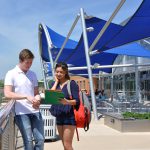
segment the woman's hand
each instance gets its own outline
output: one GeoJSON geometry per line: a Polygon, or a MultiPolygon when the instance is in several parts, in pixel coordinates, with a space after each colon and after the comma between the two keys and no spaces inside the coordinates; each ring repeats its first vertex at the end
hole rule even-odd
{"type": "Polygon", "coordinates": [[[55,76],[55,82],[59,83],[59,79],[55,76]]]}
{"type": "Polygon", "coordinates": [[[68,101],[65,97],[64,99],[60,99],[60,103],[64,105],[70,104],[69,103],[69,99],[68,101]]]}
{"type": "Polygon", "coordinates": [[[59,80],[55,75],[55,82],[51,89],[52,90],[56,90],[57,88],[58,83],[59,85],[59,80]]]}

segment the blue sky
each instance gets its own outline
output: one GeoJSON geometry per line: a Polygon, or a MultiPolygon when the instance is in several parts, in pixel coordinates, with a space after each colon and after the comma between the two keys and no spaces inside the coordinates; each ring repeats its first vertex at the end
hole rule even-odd
{"type": "MultiPolygon", "coordinates": [[[[20,51],[25,48],[29,49],[34,53],[35,57],[33,64],[31,69],[36,72],[38,79],[42,79],[41,65],[39,59],[38,36],[38,26],[41,22],[47,25],[54,30],[59,33],[65,36],[68,32],[73,22],[80,10],[80,8],[84,8],[84,11],[89,15],[95,16],[103,19],[108,20],[115,8],[119,4],[120,0],[52,0],[0,0],[0,47],[1,51],[0,58],[0,69],[1,67],[0,75],[0,79],[4,79],[5,75],[7,71],[15,66],[18,62],[18,55],[20,51]]],[[[113,21],[115,23],[120,23],[127,18],[133,14],[140,4],[142,0],[126,0],[126,2],[122,8],[113,21]]],[[[79,39],[78,30],[82,29],[79,23],[71,38],[75,40],[79,39]]]]}

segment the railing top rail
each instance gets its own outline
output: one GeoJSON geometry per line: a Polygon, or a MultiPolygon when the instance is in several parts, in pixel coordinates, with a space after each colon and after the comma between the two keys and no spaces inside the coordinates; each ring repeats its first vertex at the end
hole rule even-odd
{"type": "Polygon", "coordinates": [[[13,108],[15,102],[16,101],[12,100],[10,101],[4,106],[0,109],[0,135],[3,131],[3,130],[5,127],[7,123],[8,119],[8,117],[13,108]]]}

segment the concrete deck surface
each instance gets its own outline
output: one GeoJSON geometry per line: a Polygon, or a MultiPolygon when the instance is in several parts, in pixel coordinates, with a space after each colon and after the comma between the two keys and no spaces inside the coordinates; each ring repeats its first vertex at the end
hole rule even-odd
{"type": "MultiPolygon", "coordinates": [[[[104,118],[102,118],[98,121],[95,121],[93,118],[92,120],[89,131],[86,132],[82,129],[77,130],[79,131],[80,141],[78,142],[76,138],[76,133],[74,137],[73,144],[74,150],[150,150],[150,132],[138,132],[122,133],[106,126],[104,124],[104,118]]],[[[45,145],[44,150],[63,150],[63,148],[62,144],[60,140],[56,140],[58,141],[51,142],[49,141],[45,142],[45,145]]]]}

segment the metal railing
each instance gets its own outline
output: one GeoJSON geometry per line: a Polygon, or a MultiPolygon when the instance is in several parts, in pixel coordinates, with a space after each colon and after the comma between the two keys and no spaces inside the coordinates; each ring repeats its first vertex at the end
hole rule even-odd
{"type": "Polygon", "coordinates": [[[0,111],[0,150],[15,150],[16,148],[16,135],[17,131],[14,123],[14,103],[16,103],[12,100],[10,101],[3,106],[1,106],[0,111]]]}

